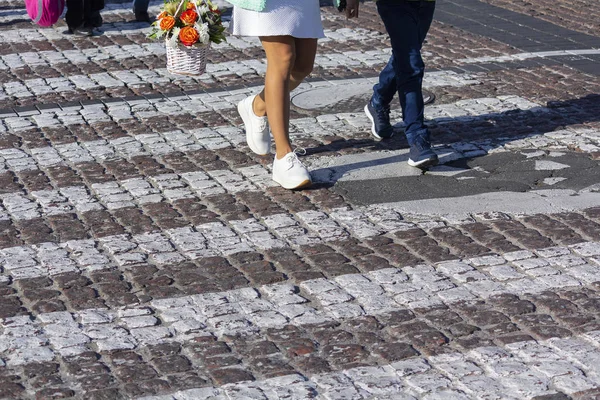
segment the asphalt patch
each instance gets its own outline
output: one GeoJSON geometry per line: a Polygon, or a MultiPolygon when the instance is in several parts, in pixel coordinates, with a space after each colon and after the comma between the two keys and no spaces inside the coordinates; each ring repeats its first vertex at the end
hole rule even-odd
{"type": "Polygon", "coordinates": [[[464,170],[451,176],[436,175],[426,172],[416,176],[400,176],[396,178],[385,178],[369,180],[347,180],[341,179],[336,182],[333,189],[352,203],[358,205],[366,205],[426,199],[451,198],[496,192],[526,192],[551,189],[568,189],[576,191],[595,185],[600,185],[600,163],[591,159],[585,154],[570,152],[553,153],[549,152],[504,152],[475,158],[455,160],[444,165],[464,170]]]}

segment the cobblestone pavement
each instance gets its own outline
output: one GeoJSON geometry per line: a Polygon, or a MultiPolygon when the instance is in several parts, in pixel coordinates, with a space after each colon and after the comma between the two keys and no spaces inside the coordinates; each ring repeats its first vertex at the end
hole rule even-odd
{"type": "MultiPolygon", "coordinates": [[[[206,75],[182,78],[166,73],[164,45],[147,40],[148,25],[134,22],[129,3],[107,3],[103,35],[91,38],[69,37],[63,21],[45,30],[29,23],[21,1],[0,0],[0,398],[11,399],[419,399],[485,399],[586,400],[600,398],[600,5],[597,1],[439,0],[436,19],[424,49],[429,70],[424,85],[437,99],[426,111],[443,165],[423,174],[405,166],[406,144],[400,132],[390,141],[372,142],[362,108],[377,74],[389,56],[389,44],[372,2],[365,3],[359,20],[347,21],[328,6],[321,8],[327,37],[321,41],[313,76],[294,93],[291,123],[295,145],[308,149],[303,159],[314,172],[315,188],[297,192],[283,190],[270,180],[271,157],[258,157],[248,149],[235,104],[259,88],[266,68],[258,40],[232,37],[212,50],[206,75]]],[[[151,11],[157,11],[161,1],[152,0],[151,11]]]]}

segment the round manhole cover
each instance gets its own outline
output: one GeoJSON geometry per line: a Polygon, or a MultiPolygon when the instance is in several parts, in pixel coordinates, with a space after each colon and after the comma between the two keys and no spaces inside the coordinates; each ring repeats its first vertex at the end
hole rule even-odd
{"type": "MultiPolygon", "coordinates": [[[[320,114],[361,112],[372,95],[373,83],[352,83],[354,84],[343,85],[313,89],[294,95],[291,100],[293,106],[304,111],[313,112],[317,112],[320,114]]],[[[431,92],[424,90],[423,95],[425,104],[431,104],[435,99],[435,95],[431,92]]]]}
{"type": "Polygon", "coordinates": [[[356,95],[349,97],[341,99],[335,103],[322,108],[321,111],[323,114],[344,113],[351,113],[362,112],[365,106],[370,99],[371,95],[370,93],[363,93],[365,94],[356,95]]]}
{"type": "Polygon", "coordinates": [[[362,109],[370,97],[372,92],[372,83],[352,83],[348,82],[348,84],[342,85],[330,86],[313,89],[294,95],[291,100],[293,105],[298,108],[309,111],[318,111],[322,113],[358,112],[362,109]]]}

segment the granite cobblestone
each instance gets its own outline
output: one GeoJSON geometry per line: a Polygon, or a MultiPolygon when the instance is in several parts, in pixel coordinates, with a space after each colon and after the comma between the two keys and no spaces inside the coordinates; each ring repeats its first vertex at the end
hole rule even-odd
{"type": "MultiPolygon", "coordinates": [[[[62,22],[52,29],[32,29],[20,3],[2,0],[0,39],[0,115],[0,398],[141,398],[152,399],[241,398],[558,399],[589,399],[598,396],[600,221],[600,208],[537,214],[472,213],[463,217],[410,215],[395,207],[355,206],[320,180],[313,191],[287,192],[272,183],[267,159],[252,155],[246,148],[234,104],[258,87],[265,65],[257,40],[233,39],[212,51],[208,74],[196,79],[176,79],[165,74],[163,50],[143,36],[148,28],[132,22],[128,5],[107,3],[104,35],[91,38],[67,37],[62,22]]],[[[596,76],[574,64],[596,56],[588,48],[564,57],[569,48],[553,53],[529,52],[491,30],[480,36],[457,25],[435,21],[424,49],[428,70],[425,86],[438,97],[425,111],[445,162],[503,152],[525,155],[578,153],[594,161],[600,153],[596,76]]],[[[335,89],[352,84],[370,86],[390,47],[372,2],[363,5],[359,21],[347,20],[327,6],[322,9],[327,38],[321,41],[313,78],[299,90],[335,89]]],[[[363,113],[293,108],[291,117],[295,145],[307,148],[306,164],[319,163],[323,157],[393,152],[406,147],[400,135],[388,142],[371,143],[363,113]]],[[[563,7],[543,0],[537,17],[572,30],[594,35],[595,8],[589,5],[585,24],[575,6],[563,7]]],[[[502,0],[498,6],[530,14],[523,2],[502,0]]]]}
{"type": "MultiPolygon", "coordinates": [[[[542,342],[524,341],[498,348],[490,347],[472,349],[467,358],[461,353],[448,354],[423,358],[411,358],[389,365],[381,364],[385,371],[389,371],[381,376],[375,372],[374,367],[352,369],[340,371],[342,375],[328,375],[346,382],[352,382],[351,386],[359,390],[370,388],[376,393],[385,394],[385,387],[389,390],[397,390],[399,386],[411,388],[417,392],[409,392],[418,396],[439,388],[440,383],[433,383],[441,379],[441,387],[448,387],[451,381],[458,378],[462,382],[467,382],[466,378],[479,376],[484,381],[493,382],[496,386],[508,390],[517,398],[527,393],[536,393],[540,395],[553,392],[548,387],[548,383],[540,384],[541,375],[537,375],[538,381],[532,381],[528,385],[526,380],[516,380],[511,376],[520,369],[530,369],[527,363],[538,363],[542,360],[546,361],[543,369],[536,368],[546,376],[542,381],[547,383],[550,378],[555,386],[563,386],[568,394],[570,390],[589,389],[591,381],[583,376],[580,367],[586,368],[586,374],[592,373],[589,369],[591,365],[589,361],[582,361],[581,357],[589,353],[595,347],[587,340],[579,339],[553,340],[542,342]],[[575,386],[571,383],[565,384],[564,376],[569,373],[569,368],[574,372],[570,373],[581,377],[575,386]],[[375,378],[388,376],[393,383],[387,383],[386,379],[380,380],[375,378]],[[464,359],[464,370],[456,363],[464,359]],[[562,361],[565,354],[569,354],[569,361],[562,361]],[[561,365],[559,370],[552,370],[560,367],[550,363],[557,362],[561,365]],[[449,361],[453,367],[451,372],[448,371],[449,361]],[[408,380],[402,379],[408,376],[414,377],[408,380]],[[361,379],[369,379],[363,384],[361,379]],[[433,372],[430,368],[435,368],[437,372],[433,372]],[[413,375],[428,372],[423,375],[413,375]]],[[[148,318],[142,316],[149,314],[145,308],[138,309],[125,309],[117,314],[104,311],[87,311],[81,314],[81,324],[93,324],[95,330],[85,330],[98,340],[105,336],[97,328],[110,326],[111,321],[125,320],[125,324],[131,329],[131,321],[138,321],[135,326],[152,326],[155,322],[154,317],[148,318]]],[[[47,317],[40,317],[50,333],[54,327],[64,334],[68,331],[64,324],[72,324],[70,314],[53,313],[47,317]],[[61,325],[53,325],[60,321],[61,325]]],[[[220,304],[225,305],[227,300],[210,294],[210,297],[190,298],[192,302],[205,301],[214,306],[220,304]]],[[[257,292],[244,290],[233,295],[239,301],[247,301],[258,300],[257,292]]],[[[164,303],[168,310],[192,310],[188,307],[181,308],[184,304],[182,299],[163,303],[155,302],[156,305],[164,303]]],[[[469,385],[455,387],[457,393],[477,394],[473,390],[478,386],[469,381],[469,385]]],[[[311,376],[310,380],[316,382],[320,390],[327,389],[328,385],[318,376],[311,376]]],[[[152,341],[160,337],[148,332],[136,337],[152,341]]],[[[286,295],[287,289],[282,290],[269,287],[264,291],[272,294],[279,293],[286,295]]],[[[38,351],[35,356],[37,361],[50,362],[43,352],[38,351]]],[[[102,341],[104,345],[130,348],[125,342],[119,344],[102,341]]],[[[226,354],[237,348],[234,342],[222,350],[228,349],[226,354]]],[[[585,337],[594,340],[596,332],[588,332],[585,337]]],[[[67,356],[77,349],[71,348],[64,350],[67,356]]],[[[112,338],[118,332],[113,329],[110,334],[112,338]]],[[[59,338],[55,338],[52,342],[62,343],[59,338]]],[[[176,345],[174,351],[179,352],[180,345],[176,345]]],[[[265,328],[279,330],[281,325],[274,325],[278,328],[265,328]]],[[[188,312],[189,317],[198,318],[188,312]]],[[[106,357],[114,358],[117,353],[106,357]]],[[[25,325],[19,324],[18,327],[27,326],[30,322],[25,325]]],[[[211,338],[207,344],[214,343],[211,338]]],[[[346,334],[339,337],[350,337],[346,334]]],[[[298,301],[291,299],[293,304],[298,301]]],[[[261,307],[253,309],[260,311],[261,307]]],[[[197,329],[203,329],[201,324],[197,329]]],[[[289,299],[284,302],[289,303],[289,299]]],[[[164,308],[159,308],[166,312],[164,308]]]]}
{"type": "MultiPolygon", "coordinates": [[[[285,299],[285,304],[274,304],[266,299],[260,299],[257,291],[250,289],[241,289],[232,292],[228,301],[228,292],[198,295],[176,299],[156,300],[152,303],[160,316],[164,306],[171,309],[173,301],[180,308],[183,300],[187,301],[186,310],[194,309],[193,302],[199,302],[200,310],[195,311],[197,321],[203,326],[211,326],[222,334],[236,331],[250,333],[257,327],[270,328],[293,321],[294,324],[315,324],[363,316],[366,311],[376,315],[392,311],[400,306],[418,310],[464,301],[470,302],[490,298],[502,293],[513,293],[520,295],[526,292],[540,292],[566,286],[560,280],[546,281],[542,285],[529,284],[529,289],[516,290],[509,283],[503,284],[504,278],[495,281],[496,276],[491,273],[489,278],[482,276],[481,282],[490,283],[484,286],[474,285],[473,281],[457,285],[448,279],[482,267],[479,261],[474,259],[464,263],[457,262],[439,264],[439,269],[450,275],[438,274],[433,266],[406,267],[402,271],[397,269],[385,269],[361,275],[343,275],[337,278],[337,284],[332,281],[321,279],[306,281],[299,286],[301,290],[323,307],[322,312],[304,304],[307,300],[295,294],[293,288],[286,283],[280,289],[270,288],[266,290],[278,299],[285,299]],[[254,315],[250,323],[240,316],[234,317],[243,310],[247,314],[254,315]],[[275,310],[285,310],[291,305],[292,316],[285,317],[275,310]],[[276,315],[281,315],[282,321],[277,321],[276,315]]],[[[160,250],[169,254],[173,248],[165,239],[157,241],[158,235],[148,235],[136,239],[137,244],[123,237],[107,238],[102,241],[102,246],[111,250],[117,263],[126,267],[143,261],[160,250]],[[126,253],[135,249],[144,253],[126,253]],[[133,255],[139,256],[136,260],[133,255]]],[[[75,262],[68,258],[67,252],[56,247],[46,245],[37,249],[36,257],[42,269],[51,260],[54,268],[63,264],[64,272],[71,272],[75,267],[75,262]]],[[[128,349],[136,343],[153,343],[174,333],[164,326],[149,331],[125,340],[128,349]]],[[[9,253],[3,252],[3,258],[10,257],[16,261],[22,260],[21,269],[34,268],[33,253],[25,253],[23,249],[16,249],[9,253]]],[[[201,231],[208,241],[231,237],[232,231],[218,229],[210,231],[201,231]]],[[[563,277],[570,280],[566,287],[585,287],[570,275],[570,268],[564,268],[563,277]]],[[[156,325],[157,319],[153,318],[137,319],[136,325],[143,324],[156,325]]],[[[479,325],[485,321],[485,314],[478,313],[470,316],[479,325]]],[[[71,318],[71,313],[47,314],[52,321],[56,318],[71,318]]],[[[151,313],[150,309],[144,307],[131,316],[151,313]]],[[[69,345],[70,351],[81,351],[74,348],[89,341],[69,345]]],[[[44,314],[40,314],[40,323],[46,323],[44,314]]],[[[490,323],[495,324],[503,321],[492,318],[490,323]]],[[[98,252],[92,252],[91,256],[98,258],[98,252]]],[[[100,263],[107,262],[106,258],[99,258],[100,263]]],[[[69,327],[70,334],[75,329],[74,325],[69,327]]],[[[597,282],[598,274],[591,281],[597,282]]],[[[518,281],[523,278],[510,276],[518,281]]],[[[124,327],[132,328],[131,322],[124,327]]]]}

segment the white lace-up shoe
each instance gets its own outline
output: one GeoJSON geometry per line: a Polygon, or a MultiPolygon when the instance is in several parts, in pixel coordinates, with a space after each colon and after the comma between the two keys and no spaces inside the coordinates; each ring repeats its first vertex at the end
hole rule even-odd
{"type": "Polygon", "coordinates": [[[238,111],[245,125],[246,137],[247,144],[253,152],[259,155],[270,154],[271,141],[267,117],[260,117],[255,114],[253,110],[253,102],[256,96],[251,96],[239,102],[238,107],[238,111]]]}
{"type": "Polygon", "coordinates": [[[280,159],[275,158],[273,164],[273,180],[286,189],[298,189],[307,187],[312,184],[310,173],[297,157],[296,153],[290,152],[280,159]]]}

